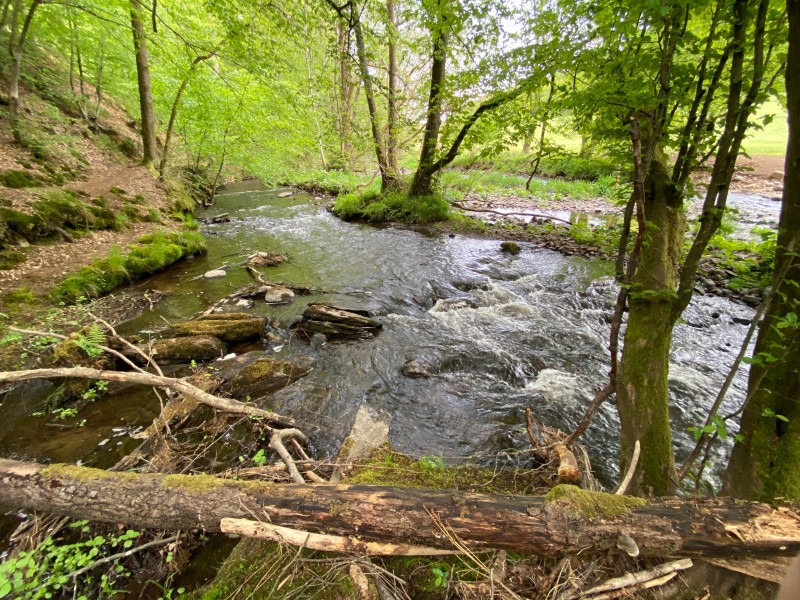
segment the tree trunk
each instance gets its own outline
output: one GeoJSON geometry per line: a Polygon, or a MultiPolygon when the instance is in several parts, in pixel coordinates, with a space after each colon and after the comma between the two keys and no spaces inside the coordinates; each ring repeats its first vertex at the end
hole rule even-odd
{"type": "Polygon", "coordinates": [[[431,71],[431,80],[426,125],[421,150],[419,164],[414,176],[409,192],[411,196],[420,196],[431,195],[434,191],[436,170],[434,168],[442,117],[443,94],[442,90],[446,73],[446,64],[449,36],[449,29],[445,18],[440,13],[433,34],[433,51],[431,71]]]}
{"type": "Polygon", "coordinates": [[[381,176],[381,187],[382,191],[397,189],[399,185],[397,173],[392,171],[385,150],[379,122],[374,91],[371,78],[369,73],[363,29],[357,9],[356,4],[351,3],[351,24],[355,33],[360,72],[367,100],[376,158],[381,176]]]}
{"type": "Polygon", "coordinates": [[[397,83],[398,79],[397,72],[397,55],[396,48],[398,36],[395,9],[395,0],[386,0],[389,62],[388,69],[388,134],[387,155],[390,171],[399,177],[400,172],[400,152],[398,136],[399,130],[399,121],[397,105],[397,83]]]}
{"type": "Polygon", "coordinates": [[[786,68],[786,87],[789,118],[789,134],[785,162],[783,201],[779,225],[773,281],[773,294],[764,319],[761,324],[754,352],[757,362],[751,366],[747,399],[743,410],[740,431],[744,439],[736,443],[728,467],[724,488],[728,494],[741,498],[771,500],[781,498],[800,501],[800,367],[800,326],[795,319],[800,313],[800,260],[797,255],[800,238],[800,0],[786,0],[789,23],[789,46],[786,68]],[[763,360],[769,354],[777,361],[769,362],[763,360]]]}
{"type": "Polygon", "coordinates": [[[278,526],[349,538],[355,542],[401,542],[433,548],[453,549],[441,528],[442,523],[471,549],[502,548],[554,557],[584,552],[611,551],[623,541],[630,548],[632,539],[641,556],[791,556],[800,549],[800,515],[787,509],[776,510],[763,504],[738,502],[727,499],[662,499],[649,503],[633,498],[580,490],[572,486],[558,486],[546,497],[496,496],[455,491],[372,486],[279,484],[221,479],[209,476],[121,473],[61,464],[51,466],[0,459],[0,504],[87,519],[159,529],[200,529],[219,532],[223,518],[261,520],[278,526]]]}
{"type": "Polygon", "coordinates": [[[43,0],[33,0],[27,14],[21,30],[16,40],[13,39],[15,33],[19,11],[23,8],[21,1],[14,5],[12,19],[13,23],[10,43],[11,65],[8,77],[9,112],[13,136],[16,143],[21,144],[23,140],[19,124],[19,79],[24,48],[25,44],[35,12],[43,0]]]}
{"type": "Polygon", "coordinates": [[[636,441],[641,443],[641,457],[629,489],[633,494],[662,495],[674,493],[674,463],[669,415],[668,380],[669,351],[674,323],[674,304],[685,225],[681,194],[670,181],[662,152],[656,148],[645,185],[644,210],[648,234],[644,240],[637,272],[633,279],[629,297],[630,309],[617,381],[617,401],[621,424],[621,471],[625,472],[636,441]]]}
{"type": "Polygon", "coordinates": [[[350,67],[349,32],[343,21],[339,20],[337,24],[338,48],[338,72],[339,82],[337,98],[338,102],[338,114],[337,125],[340,142],[340,151],[342,164],[345,170],[352,170],[353,162],[353,146],[352,142],[353,128],[353,96],[356,88],[353,84],[350,67]]]}
{"type": "Polygon", "coordinates": [[[156,137],[156,122],[153,104],[150,78],[149,61],[146,43],[146,35],[139,8],[140,0],[130,0],[130,11],[132,30],[136,60],[142,127],[143,156],[142,163],[146,165],[154,162],[158,156],[156,137]]]}
{"type": "Polygon", "coordinates": [[[163,181],[168,161],[168,157],[173,133],[178,111],[183,94],[191,79],[198,64],[211,58],[216,55],[216,50],[205,55],[197,56],[193,61],[186,75],[182,81],[178,89],[174,98],[167,129],[159,168],[159,177],[163,181]]]}

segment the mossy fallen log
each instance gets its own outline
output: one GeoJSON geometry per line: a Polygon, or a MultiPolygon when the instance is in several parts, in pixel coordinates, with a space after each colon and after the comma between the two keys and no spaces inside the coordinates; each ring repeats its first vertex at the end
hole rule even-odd
{"type": "Polygon", "coordinates": [[[12,508],[44,511],[78,518],[156,528],[220,530],[222,518],[259,520],[298,530],[376,542],[398,542],[443,549],[452,548],[449,538],[456,537],[471,549],[499,548],[556,557],[590,551],[624,550],[630,554],[632,543],[640,556],[677,557],[791,556],[800,550],[800,517],[795,511],[723,498],[697,499],[666,498],[649,500],[580,490],[573,486],[557,486],[546,497],[497,496],[456,491],[356,485],[290,485],[226,480],[209,476],[121,473],[68,465],[46,465],[0,459],[0,504],[12,508]]]}

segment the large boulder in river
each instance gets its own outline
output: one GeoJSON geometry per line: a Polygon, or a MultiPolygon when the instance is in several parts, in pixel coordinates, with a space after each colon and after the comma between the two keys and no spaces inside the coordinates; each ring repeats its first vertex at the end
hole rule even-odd
{"type": "Polygon", "coordinates": [[[315,332],[322,334],[329,338],[357,338],[372,337],[376,335],[382,327],[381,323],[371,319],[367,311],[351,309],[345,309],[324,304],[312,304],[304,311],[302,320],[296,325],[297,331],[311,338],[315,332]]]}
{"type": "Polygon", "coordinates": [[[278,390],[291,384],[309,373],[315,363],[311,357],[299,356],[292,362],[276,358],[261,352],[250,352],[243,355],[217,363],[219,369],[218,374],[226,380],[223,389],[235,397],[259,397],[278,390]]]}
{"type": "Polygon", "coordinates": [[[150,350],[156,362],[188,362],[192,360],[203,361],[211,360],[225,355],[227,351],[227,345],[217,337],[208,335],[196,335],[176,338],[167,338],[155,340],[150,344],[150,350]]]}
{"type": "Polygon", "coordinates": [[[202,316],[196,319],[173,325],[172,329],[180,335],[207,335],[214,336],[226,342],[236,342],[260,338],[266,325],[266,319],[245,313],[216,313],[202,316]]]}

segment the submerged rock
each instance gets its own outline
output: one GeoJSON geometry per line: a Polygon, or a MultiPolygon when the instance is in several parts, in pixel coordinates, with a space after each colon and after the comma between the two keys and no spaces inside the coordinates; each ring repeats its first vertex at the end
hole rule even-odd
{"type": "MultiPolygon", "coordinates": [[[[152,342],[149,349],[157,362],[188,362],[192,360],[203,361],[214,359],[225,355],[228,346],[217,337],[209,335],[196,335],[183,337],[158,339],[152,342]]],[[[148,347],[143,347],[144,352],[148,351],[148,347]]]]}
{"type": "Polygon", "coordinates": [[[222,278],[227,276],[227,272],[222,269],[214,269],[204,273],[203,277],[207,279],[222,278]]]}
{"type": "Polygon", "coordinates": [[[294,195],[294,192],[292,191],[284,191],[286,192],[282,192],[277,195],[278,198],[283,198],[290,197],[294,195]]]}
{"type": "Polygon", "coordinates": [[[407,377],[416,379],[421,378],[428,378],[433,377],[429,367],[414,359],[408,359],[401,369],[402,374],[407,377]]]}
{"type": "Polygon", "coordinates": [[[236,397],[259,397],[287,386],[308,374],[312,369],[314,362],[311,357],[301,356],[297,357],[294,362],[279,359],[266,355],[262,352],[250,352],[226,361],[216,363],[219,367],[219,374],[227,380],[224,386],[225,391],[236,397]]]}
{"type": "Polygon", "coordinates": [[[276,254],[269,252],[262,252],[260,251],[255,253],[248,258],[247,264],[257,266],[275,266],[287,261],[288,257],[284,255],[276,254]]]}
{"type": "Polygon", "coordinates": [[[262,334],[266,324],[266,319],[259,317],[255,317],[246,313],[218,313],[202,316],[197,319],[174,325],[171,329],[182,335],[207,335],[214,336],[226,342],[236,342],[259,338],[262,334]]]}
{"type": "Polygon", "coordinates": [[[265,294],[264,299],[267,304],[287,304],[295,300],[295,295],[293,291],[285,286],[270,286],[265,294]]]}
{"type": "Polygon", "coordinates": [[[370,318],[367,311],[341,308],[323,304],[311,304],[303,314],[301,321],[295,325],[296,329],[310,338],[316,333],[322,334],[328,337],[355,338],[374,337],[382,327],[382,324],[370,318]]]}

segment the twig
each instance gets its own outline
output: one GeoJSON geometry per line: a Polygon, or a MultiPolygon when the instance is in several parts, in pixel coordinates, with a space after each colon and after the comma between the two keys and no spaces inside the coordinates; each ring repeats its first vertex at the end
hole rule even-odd
{"type": "Polygon", "coordinates": [[[151,354],[147,354],[135,345],[119,335],[111,324],[89,312],[88,315],[96,321],[106,327],[114,337],[124,345],[142,357],[145,361],[145,365],[152,365],[159,376],[164,376],[164,374],[157,362],[153,358],[151,354]]]}
{"type": "Polygon", "coordinates": [[[628,470],[623,480],[622,480],[614,494],[619,495],[624,495],[632,479],[637,466],[640,455],[641,447],[639,440],[636,440],[632,457],[628,470]]]}
{"type": "Polygon", "coordinates": [[[299,439],[305,442],[306,438],[304,434],[297,429],[292,428],[280,430],[273,430],[269,444],[270,448],[277,452],[286,465],[291,476],[294,482],[302,484],[306,482],[297,468],[294,460],[289,453],[284,444],[285,439],[299,439]]]}
{"type": "MultiPolygon", "coordinates": [[[[650,570],[633,573],[628,573],[620,577],[610,579],[596,586],[566,596],[562,596],[561,600],[576,600],[580,598],[584,598],[605,592],[620,590],[632,586],[640,586],[653,580],[659,580],[667,575],[672,575],[678,571],[689,569],[694,565],[691,559],[686,558],[659,565],[650,570]]],[[[611,597],[613,596],[604,596],[598,598],[611,597]]]]}

